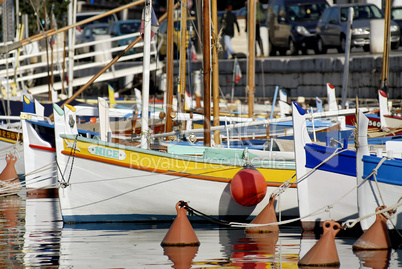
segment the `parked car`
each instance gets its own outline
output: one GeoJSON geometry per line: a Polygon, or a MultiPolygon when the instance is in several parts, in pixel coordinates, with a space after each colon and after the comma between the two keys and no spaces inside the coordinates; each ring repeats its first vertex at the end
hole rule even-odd
{"type": "MultiPolygon", "coordinates": [[[[82,31],[81,35],[77,36],[76,44],[80,44],[90,42],[95,40],[95,36],[98,35],[106,35],[108,34],[109,24],[101,23],[99,24],[90,24],[85,27],[82,31]]],[[[77,48],[77,52],[81,54],[84,53],[88,53],[92,51],[94,51],[94,46],[87,46],[83,47],[77,48]]]]}
{"type": "MultiPolygon", "coordinates": [[[[160,43],[159,56],[162,60],[167,54],[167,21],[165,20],[160,24],[158,37],[159,39],[158,43],[160,43]]],[[[173,35],[173,43],[174,58],[179,58],[180,45],[181,35],[181,18],[174,18],[173,35]]],[[[194,30],[195,17],[187,17],[186,38],[186,49],[189,45],[191,40],[194,45],[195,39],[195,28],[194,30]]]]}
{"type": "MultiPolygon", "coordinates": [[[[392,7],[391,12],[391,19],[397,23],[401,31],[402,27],[402,6],[395,6],[397,7],[392,7]]],[[[400,39],[400,43],[402,43],[402,39],[400,39]]]]}
{"type": "MultiPolygon", "coordinates": [[[[141,24],[141,20],[137,19],[132,19],[134,20],[129,20],[119,21],[112,23],[109,29],[109,33],[111,37],[115,37],[122,36],[138,32],[140,31],[141,24]]],[[[121,40],[112,41],[112,47],[125,46],[126,46],[135,40],[135,37],[129,37],[131,38],[119,39],[121,40]]],[[[131,54],[139,52],[143,51],[142,50],[142,48],[134,48],[127,52],[129,53],[126,54],[131,54]]]]}
{"type": "MultiPolygon", "coordinates": [[[[353,17],[351,39],[351,47],[363,47],[364,51],[370,51],[370,22],[373,20],[377,20],[384,19],[384,14],[375,4],[345,4],[343,5],[335,5],[328,8],[322,15],[317,25],[316,39],[317,41],[317,53],[326,53],[328,48],[337,48],[338,52],[341,53],[345,51],[346,37],[348,22],[349,7],[352,7],[354,12],[353,17]]],[[[391,49],[398,49],[400,40],[400,29],[396,22],[391,20],[390,33],[391,49]]]]}
{"type": "Polygon", "coordinates": [[[307,54],[307,49],[315,49],[315,34],[317,22],[324,11],[329,5],[326,0],[274,0],[269,5],[267,12],[267,19],[266,24],[269,29],[269,41],[270,55],[276,55],[277,50],[280,55],[286,55],[287,50],[290,50],[292,55],[296,55],[300,50],[303,54],[307,54]]]}
{"type": "MultiPolygon", "coordinates": [[[[112,23],[116,21],[118,21],[118,19],[115,13],[114,13],[112,14],[111,14],[93,21],[89,22],[78,27],[77,27],[75,32],[76,34],[76,38],[77,40],[82,33],[82,30],[87,26],[92,24],[96,24],[105,23],[110,25],[112,23]]],[[[100,15],[104,13],[104,11],[94,11],[90,12],[86,12],[78,13],[76,16],[76,21],[77,23],[95,16],[100,15]]]]}
{"type": "MultiPolygon", "coordinates": [[[[81,26],[82,29],[86,27],[88,25],[92,24],[105,23],[110,24],[116,21],[119,21],[115,13],[109,15],[87,23],[81,26]]],[[[93,12],[88,12],[78,13],[76,16],[76,22],[79,22],[90,18],[104,13],[104,11],[95,11],[93,12]]]]}

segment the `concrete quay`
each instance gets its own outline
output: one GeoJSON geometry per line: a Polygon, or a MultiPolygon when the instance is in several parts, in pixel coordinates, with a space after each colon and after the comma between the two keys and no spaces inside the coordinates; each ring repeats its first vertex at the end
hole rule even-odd
{"type": "MultiPolygon", "coordinates": [[[[345,57],[338,54],[331,55],[280,56],[259,58],[255,59],[255,84],[256,88],[255,95],[256,98],[272,98],[276,87],[277,86],[286,91],[289,97],[293,100],[302,95],[307,99],[318,97],[325,99],[327,95],[326,90],[326,83],[330,83],[336,87],[336,93],[337,97],[342,98],[342,88],[344,68],[344,61],[345,57]]],[[[357,96],[361,99],[368,99],[377,100],[377,91],[379,88],[382,75],[382,54],[360,54],[356,56],[350,56],[347,98],[354,100],[357,96]]],[[[246,58],[238,58],[242,73],[242,77],[238,84],[233,83],[233,75],[234,59],[219,59],[219,84],[224,95],[228,98],[231,94],[234,86],[234,96],[238,98],[247,97],[247,72],[248,66],[246,58]]],[[[388,95],[389,99],[402,99],[402,54],[395,54],[389,56],[388,95]]],[[[202,61],[192,64],[191,70],[202,70],[202,61]]]]}

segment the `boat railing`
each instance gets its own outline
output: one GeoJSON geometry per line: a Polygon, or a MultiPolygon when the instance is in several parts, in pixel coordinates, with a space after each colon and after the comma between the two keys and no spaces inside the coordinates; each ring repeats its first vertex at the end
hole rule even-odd
{"type": "MultiPolygon", "coordinates": [[[[55,43],[52,50],[50,44],[47,47],[44,40],[34,42],[20,49],[4,54],[0,58],[0,78],[4,78],[10,85],[14,83],[18,84],[18,89],[23,89],[22,84],[33,94],[47,93],[49,88],[47,84],[49,80],[49,76],[53,74],[53,87],[56,91],[68,87],[66,79],[62,85],[63,70],[66,77],[67,76],[70,59],[68,56],[69,47],[64,47],[64,33],[60,33],[56,35],[55,43]]],[[[129,38],[135,40],[141,34],[137,33],[116,37],[105,36],[103,39],[74,45],[73,66],[73,78],[69,79],[73,87],[80,87],[89,81],[98,71],[109,63],[113,58],[124,50],[126,46],[111,46],[120,40],[129,38]],[[77,50],[85,47],[94,49],[87,49],[88,53],[77,53],[77,50]]],[[[127,55],[121,56],[115,65],[120,65],[119,68],[111,68],[97,79],[96,82],[105,81],[112,79],[125,79],[128,75],[132,76],[142,72],[141,62],[143,55],[143,42],[138,42],[133,49],[133,53],[127,55]]],[[[163,65],[154,63],[158,60],[156,41],[151,42],[151,70],[155,70],[163,65]]]]}

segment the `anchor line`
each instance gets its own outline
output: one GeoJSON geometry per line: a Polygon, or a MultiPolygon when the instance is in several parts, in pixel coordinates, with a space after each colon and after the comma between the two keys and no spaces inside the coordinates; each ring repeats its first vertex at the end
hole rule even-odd
{"type": "Polygon", "coordinates": [[[201,212],[189,206],[187,202],[181,201],[180,202],[180,207],[184,207],[187,211],[187,214],[190,216],[197,216],[205,220],[212,222],[216,224],[227,226],[231,226],[229,222],[230,221],[221,220],[208,215],[201,212]]]}
{"type": "MultiPolygon", "coordinates": [[[[237,227],[257,227],[261,226],[282,225],[287,224],[302,220],[302,219],[316,214],[322,211],[328,211],[334,203],[331,205],[327,205],[323,207],[312,213],[302,217],[271,223],[259,224],[255,224],[234,222],[230,222],[223,220],[218,219],[207,215],[199,211],[198,211],[191,207],[185,202],[181,201],[181,206],[184,206],[188,211],[188,215],[195,215],[215,223],[221,224],[226,226],[237,227]]],[[[289,184],[289,181],[297,175],[294,175],[280,186],[277,191],[273,192],[278,196],[286,190],[290,186],[294,184],[298,183],[306,178],[314,172],[321,166],[337,155],[347,150],[345,149],[338,151],[338,149],[327,158],[310,171],[301,177],[300,179],[293,183],[289,184]]],[[[343,196],[344,197],[350,192],[357,187],[357,186],[343,196]]],[[[338,201],[342,199],[341,197],[338,201]]]]}
{"type": "Polygon", "coordinates": [[[76,146],[78,139],[78,133],[75,137],[74,143],[71,149],[71,151],[66,165],[66,169],[67,167],[71,157],[71,162],[70,171],[68,176],[68,180],[66,181],[62,171],[61,170],[61,169],[58,162],[57,161],[57,166],[61,175],[62,179],[60,183],[61,187],[64,188],[65,188],[70,185],[70,181],[72,173],[74,162],[76,150],[76,146]],[[71,156],[71,152],[72,154],[72,159],[71,156]]]}

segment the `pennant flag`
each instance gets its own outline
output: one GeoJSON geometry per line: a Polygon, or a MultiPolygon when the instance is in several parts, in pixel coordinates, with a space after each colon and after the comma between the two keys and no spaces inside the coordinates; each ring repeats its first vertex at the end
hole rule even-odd
{"type": "Polygon", "coordinates": [[[23,111],[29,113],[35,113],[35,106],[34,102],[31,101],[27,96],[23,95],[23,111]]]}
{"type": "MultiPolygon", "coordinates": [[[[159,25],[158,20],[152,6],[151,7],[151,40],[155,34],[158,30],[159,29],[159,25]]],[[[142,16],[140,30],[140,34],[142,39],[144,39],[145,23],[145,8],[146,8],[145,6],[142,12],[142,16]]]]}
{"type": "Polygon", "coordinates": [[[115,95],[114,88],[110,85],[108,85],[108,91],[110,106],[112,108],[116,107],[115,95]]]}
{"type": "Polygon", "coordinates": [[[323,103],[321,99],[318,97],[316,97],[316,102],[317,112],[323,112],[323,108],[322,103],[323,103]]]}
{"type": "Polygon", "coordinates": [[[238,62],[236,58],[235,67],[235,82],[238,83],[242,77],[242,75],[239,63],[238,62]]]}

